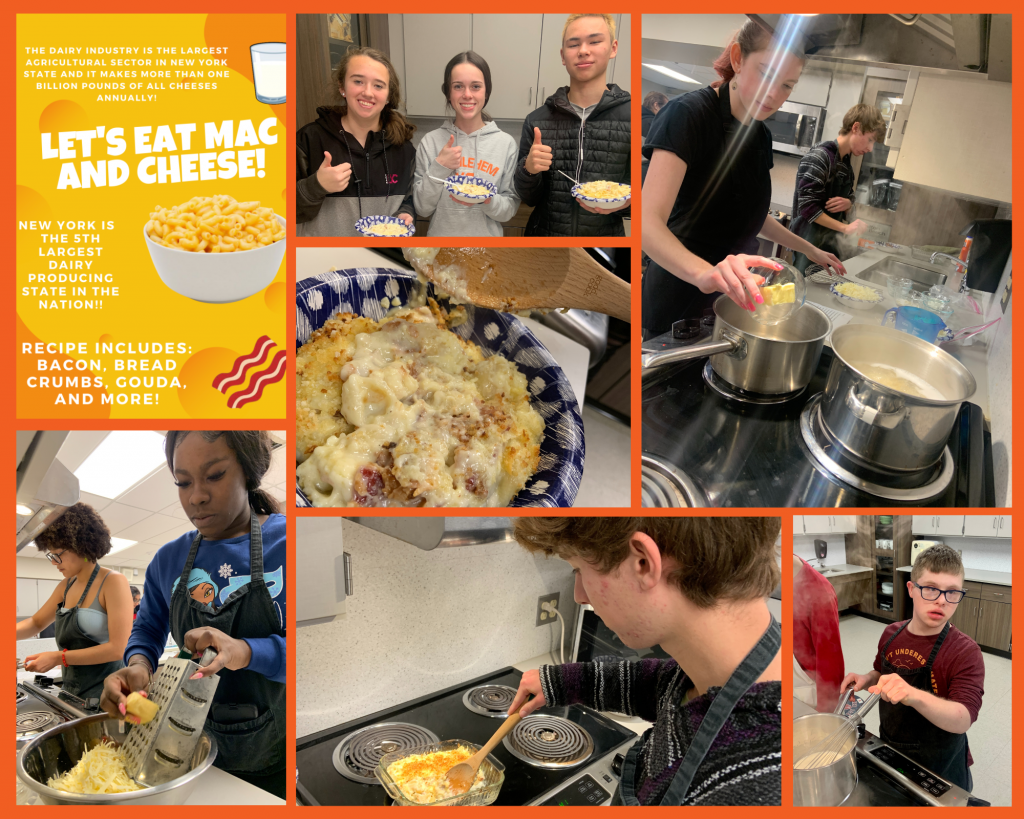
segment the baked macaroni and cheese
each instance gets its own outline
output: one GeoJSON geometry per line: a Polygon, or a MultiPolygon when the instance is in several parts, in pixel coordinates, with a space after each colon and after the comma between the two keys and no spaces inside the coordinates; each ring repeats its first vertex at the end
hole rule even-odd
{"type": "Polygon", "coordinates": [[[209,197],[195,197],[185,203],[169,208],[159,207],[151,213],[145,231],[150,240],[164,246],[190,252],[223,253],[251,250],[270,245],[285,238],[285,229],[269,207],[260,207],[258,201],[237,202],[232,196],[221,195],[209,197]]]}
{"type": "Polygon", "coordinates": [[[333,316],[299,349],[296,360],[297,483],[315,507],[392,506],[506,506],[537,469],[545,422],[531,405],[525,375],[500,354],[485,358],[480,348],[449,330],[464,314],[464,307],[447,313],[431,298],[427,307],[396,309],[379,321],[349,313],[333,316]]]}
{"type": "Polygon", "coordinates": [[[489,189],[484,186],[471,183],[451,183],[451,188],[455,191],[467,195],[486,195],[490,193],[489,189]]]}
{"type": "Polygon", "coordinates": [[[408,228],[405,224],[389,223],[376,223],[368,226],[364,229],[366,233],[379,236],[389,236],[404,237],[408,232],[408,228]]]}
{"type": "Polygon", "coordinates": [[[387,769],[387,773],[409,801],[421,804],[428,804],[458,796],[481,787],[485,784],[486,778],[482,764],[468,791],[453,788],[446,778],[447,772],[457,764],[467,761],[474,753],[474,749],[461,745],[454,749],[423,754],[414,754],[391,763],[387,769]]]}
{"type": "Polygon", "coordinates": [[[586,196],[598,199],[607,200],[611,200],[623,198],[631,194],[631,185],[614,183],[609,181],[595,181],[582,184],[577,193],[586,196]]]}

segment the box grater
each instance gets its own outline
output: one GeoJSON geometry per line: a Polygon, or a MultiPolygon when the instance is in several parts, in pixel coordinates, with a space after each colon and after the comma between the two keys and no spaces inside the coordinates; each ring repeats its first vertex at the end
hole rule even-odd
{"type": "Polygon", "coordinates": [[[202,666],[208,665],[218,653],[210,647],[204,653],[199,663],[189,659],[191,652],[182,651],[178,658],[165,662],[155,675],[149,689],[149,699],[160,706],[155,718],[147,724],[132,726],[127,739],[122,746],[127,759],[126,773],[139,784],[151,787],[171,781],[187,773],[192,768],[192,758],[198,743],[220,679],[216,674],[194,681],[189,679],[202,666]]]}

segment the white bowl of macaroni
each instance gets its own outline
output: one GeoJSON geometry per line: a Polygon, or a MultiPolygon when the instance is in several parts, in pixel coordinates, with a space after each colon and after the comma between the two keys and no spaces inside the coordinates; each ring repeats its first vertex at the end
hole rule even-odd
{"type": "Polygon", "coordinates": [[[571,192],[573,197],[593,208],[604,210],[611,210],[620,207],[631,199],[631,185],[618,183],[602,180],[575,184],[571,192]]]}
{"type": "Polygon", "coordinates": [[[171,208],[157,207],[143,228],[143,238],[159,277],[174,292],[199,302],[220,304],[240,301],[265,289],[278,275],[286,248],[285,220],[257,202],[238,202],[229,196],[198,197],[171,208]]]}
{"type": "Polygon", "coordinates": [[[378,762],[375,774],[391,798],[400,806],[482,806],[492,804],[496,799],[504,780],[504,765],[490,753],[482,762],[473,783],[468,791],[460,792],[452,788],[446,778],[446,772],[456,765],[467,760],[480,749],[480,745],[457,739],[443,741],[383,755],[378,762]]]}
{"type": "Polygon", "coordinates": [[[497,192],[496,185],[482,178],[469,176],[457,175],[448,177],[445,181],[445,188],[454,199],[464,204],[473,205],[482,203],[493,196],[497,192]]]}

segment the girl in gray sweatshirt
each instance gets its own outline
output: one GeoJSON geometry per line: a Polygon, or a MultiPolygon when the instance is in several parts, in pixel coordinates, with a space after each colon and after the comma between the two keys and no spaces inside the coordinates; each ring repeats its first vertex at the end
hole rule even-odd
{"type": "Polygon", "coordinates": [[[424,136],[417,149],[413,195],[417,215],[431,217],[428,236],[503,236],[502,223],[516,214],[520,201],[512,185],[519,147],[513,137],[501,131],[484,111],[491,92],[490,72],[486,61],[473,51],[457,54],[446,66],[443,88],[447,104],[454,112],[454,119],[424,136]],[[441,180],[458,175],[479,177],[495,185],[497,193],[482,203],[466,205],[451,197],[441,180]]]}

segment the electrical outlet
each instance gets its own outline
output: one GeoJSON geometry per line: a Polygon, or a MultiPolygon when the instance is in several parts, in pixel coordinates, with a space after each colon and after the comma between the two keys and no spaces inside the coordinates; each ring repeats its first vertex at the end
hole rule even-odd
{"type": "Polygon", "coordinates": [[[551,603],[555,609],[559,608],[560,593],[553,593],[548,595],[540,596],[538,599],[536,614],[536,626],[543,626],[557,621],[557,616],[541,609],[541,605],[551,603]]]}

